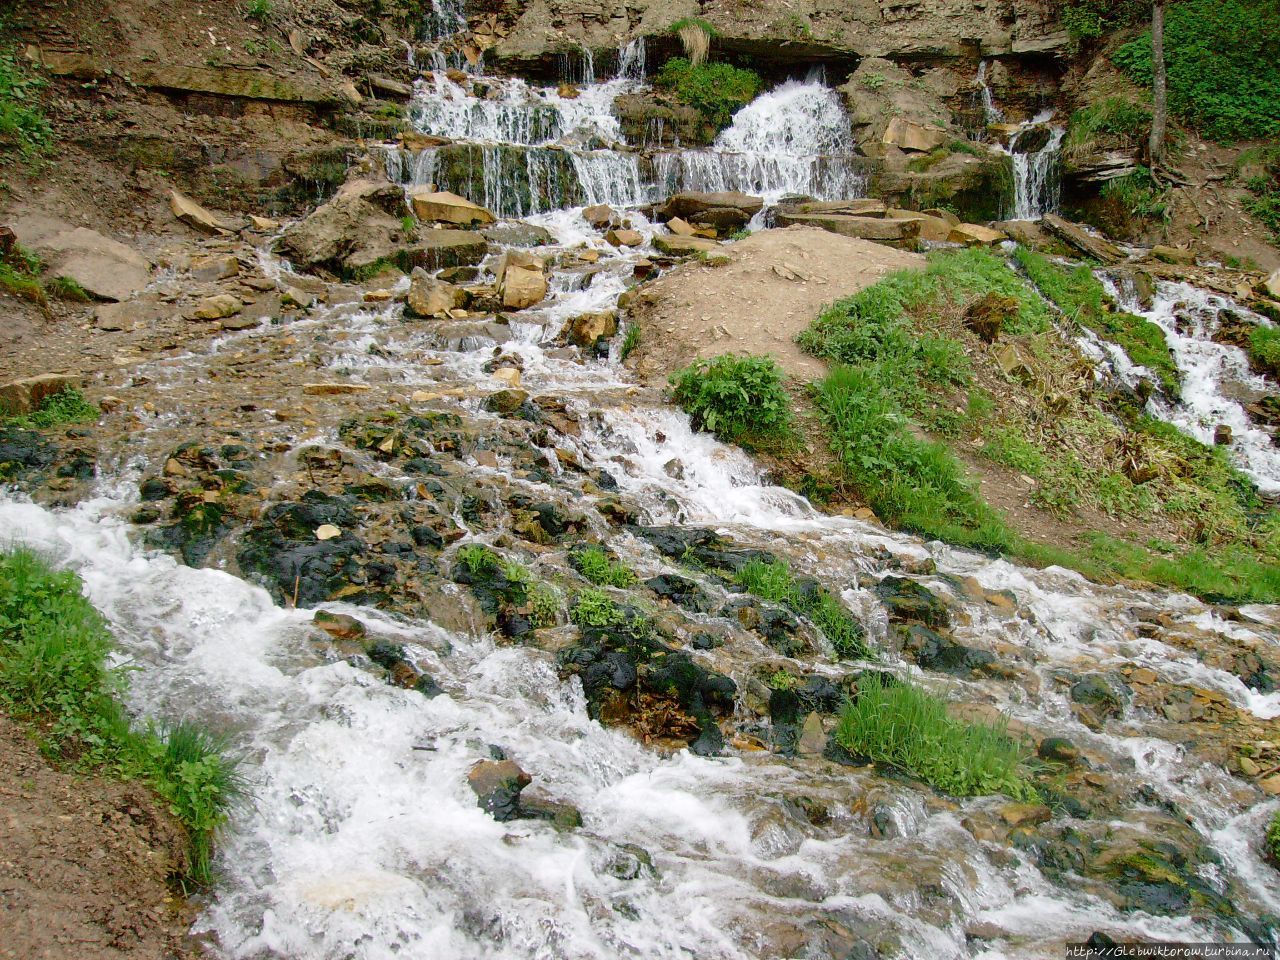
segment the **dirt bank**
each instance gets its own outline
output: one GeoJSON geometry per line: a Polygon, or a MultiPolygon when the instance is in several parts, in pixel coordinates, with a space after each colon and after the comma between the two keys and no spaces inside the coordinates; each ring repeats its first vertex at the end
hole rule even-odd
{"type": "Polygon", "coordinates": [[[200,950],[186,938],[193,912],[188,902],[169,887],[167,878],[181,865],[185,839],[180,829],[143,788],[59,771],[45,761],[24,728],[0,714],[0,809],[0,957],[4,960],[94,960],[195,958],[200,950]]]}

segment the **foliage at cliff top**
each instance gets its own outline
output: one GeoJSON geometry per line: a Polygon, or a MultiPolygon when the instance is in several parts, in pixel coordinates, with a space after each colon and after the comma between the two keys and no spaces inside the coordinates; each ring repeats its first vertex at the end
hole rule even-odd
{"type": "MultiPolygon", "coordinates": [[[[1280,0],[1184,0],[1169,5],[1166,13],[1165,42],[1170,110],[1212,139],[1224,142],[1273,136],[1280,132],[1280,60],[1275,55],[1280,46],[1280,0]]],[[[1138,83],[1150,86],[1152,79],[1152,52],[1150,31],[1118,49],[1112,59],[1138,83]]]]}
{"type": "Polygon", "coordinates": [[[753,71],[722,63],[704,63],[696,66],[684,58],[674,58],[666,62],[654,81],[657,88],[670,92],[681,102],[698,110],[712,123],[719,127],[727,126],[735,111],[751,101],[761,89],[761,78],[753,71]]]}

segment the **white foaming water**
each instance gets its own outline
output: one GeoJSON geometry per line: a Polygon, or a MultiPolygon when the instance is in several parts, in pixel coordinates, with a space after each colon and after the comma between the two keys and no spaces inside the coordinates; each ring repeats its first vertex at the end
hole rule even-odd
{"type": "Polygon", "coordinates": [[[1148,405],[1152,413],[1206,444],[1213,445],[1216,426],[1228,425],[1233,433],[1230,452],[1233,461],[1265,493],[1280,494],[1280,452],[1269,433],[1255,425],[1240,402],[1228,394],[1231,384],[1260,396],[1273,389],[1264,378],[1251,372],[1246,354],[1239,348],[1210,339],[1220,324],[1224,310],[1247,322],[1268,326],[1270,322],[1226,297],[1184,284],[1160,282],[1152,309],[1145,311],[1134,301],[1122,302],[1126,308],[1156,324],[1163,331],[1183,380],[1179,399],[1174,403],[1154,396],[1148,405]]]}
{"type": "Polygon", "coordinates": [[[853,140],[849,121],[837,93],[817,80],[799,81],[791,80],[757,98],[736,113],[730,126],[720,133],[712,149],[663,152],[655,157],[656,178],[665,190],[738,191],[762,196],[772,202],[788,194],[801,194],[823,199],[859,198],[865,191],[865,178],[852,154],[853,140]]]}
{"type": "MultiPolygon", "coordinates": [[[[1057,210],[1060,202],[1061,181],[1060,176],[1061,145],[1066,133],[1065,126],[1050,125],[1048,141],[1039,149],[1031,152],[1011,152],[1014,177],[1013,220],[1039,220],[1047,213],[1057,210]]],[[[1052,111],[1047,111],[1022,126],[1012,136],[1010,142],[1011,148],[1025,131],[1035,127],[1049,124],[1053,116],[1052,111]]]]}
{"type": "Polygon", "coordinates": [[[987,81],[987,75],[989,67],[989,61],[984,58],[979,64],[976,81],[979,88],[984,117],[986,124],[998,123],[1003,121],[1003,113],[995,104],[992,93],[987,81]]]}

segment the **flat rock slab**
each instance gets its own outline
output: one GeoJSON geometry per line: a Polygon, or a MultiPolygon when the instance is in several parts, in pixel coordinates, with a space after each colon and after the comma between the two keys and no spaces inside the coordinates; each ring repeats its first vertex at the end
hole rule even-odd
{"type": "Polygon", "coordinates": [[[13,222],[12,227],[20,243],[36,252],[45,262],[47,275],[55,277],[66,277],[78,283],[84,290],[97,299],[115,301],[126,300],[144,288],[151,280],[151,263],[145,256],[128,246],[89,228],[77,227],[59,219],[42,215],[31,215],[13,222]]]}
{"type": "Polygon", "coordinates": [[[888,219],[883,217],[846,215],[833,213],[821,214],[780,213],[776,216],[780,226],[802,225],[815,227],[847,237],[882,242],[901,243],[913,240],[920,234],[920,221],[912,219],[888,219]]]}
{"type": "Polygon", "coordinates": [[[13,381],[0,386],[0,414],[12,416],[36,411],[44,400],[69,388],[77,388],[81,385],[78,378],[66,375],[49,374],[13,381]]]}

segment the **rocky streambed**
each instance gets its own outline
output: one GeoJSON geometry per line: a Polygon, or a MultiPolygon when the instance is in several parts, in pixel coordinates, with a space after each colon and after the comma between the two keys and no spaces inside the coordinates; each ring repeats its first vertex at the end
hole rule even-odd
{"type": "MultiPolygon", "coordinates": [[[[478,203],[432,190],[417,176],[380,180],[384,154],[357,168],[335,198],[299,223],[211,221],[208,239],[168,252],[144,299],[99,310],[99,326],[125,344],[143,302],[164,318],[147,329],[203,331],[106,367],[90,391],[107,412],[97,424],[46,431],[0,429],[0,530],[78,570],[133,666],[129,697],[140,714],[197,720],[225,731],[244,754],[255,797],[222,837],[219,882],[205,895],[196,927],[224,957],[1049,957],[1096,933],[1116,939],[1273,939],[1280,884],[1260,845],[1280,787],[1275,610],[1092,583],[1062,568],[1036,570],[821,513],[741,453],[699,432],[621,364],[631,286],[689,254],[715,260],[721,239],[762,212],[761,198],[687,196],[674,207],[553,209],[504,223],[478,203]],[[883,673],[909,678],[946,698],[956,718],[1009,720],[1009,733],[1026,744],[1036,800],[956,799],[841,748],[832,735],[841,704],[883,673]],[[739,575],[749,563],[787,564],[803,602],[773,603],[744,591],[739,575]]],[[[942,216],[887,217],[846,197],[809,215],[954,226],[942,216]]],[[[194,223],[208,214],[174,202],[194,223]]]]}

